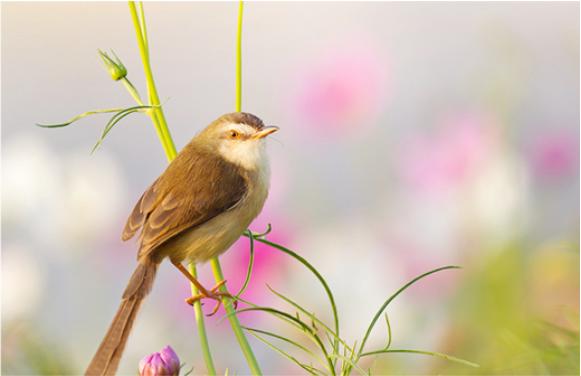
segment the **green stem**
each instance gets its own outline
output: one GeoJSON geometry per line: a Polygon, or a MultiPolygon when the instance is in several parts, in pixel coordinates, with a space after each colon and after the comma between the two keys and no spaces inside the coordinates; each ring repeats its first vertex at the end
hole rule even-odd
{"type": "MultiPolygon", "coordinates": [[[[156,88],[149,59],[149,50],[146,39],[147,33],[145,27],[145,20],[141,22],[136,9],[134,1],[130,1],[129,6],[137,36],[138,43],[141,57],[143,63],[149,97],[150,105],[155,106],[153,113],[156,120],[156,129],[165,151],[168,161],[173,160],[177,154],[173,140],[169,132],[167,124],[156,88]]],[[[140,8],[141,13],[143,16],[143,8],[140,8]]]]}
{"type": "MultiPolygon", "coordinates": [[[[227,313],[227,316],[230,322],[236,338],[246,359],[252,375],[261,375],[262,373],[252,350],[249,344],[241,326],[231,299],[223,296],[222,302],[227,313]]],[[[223,274],[221,268],[218,258],[214,258],[209,261],[215,278],[217,282],[224,280],[223,274]]],[[[226,293],[228,292],[224,284],[220,288],[221,291],[226,293]]]]}
{"type": "MultiPolygon", "coordinates": [[[[223,297],[222,302],[224,306],[233,331],[249,366],[250,370],[253,375],[261,375],[262,373],[252,350],[236,315],[231,299],[223,297]]],[[[241,63],[242,65],[241,56],[242,24],[243,4],[241,0],[239,4],[237,36],[236,67],[236,111],[241,111],[241,63]]],[[[218,258],[216,257],[209,260],[216,282],[224,281],[224,278],[218,258]]],[[[220,291],[227,292],[226,286],[222,284],[220,291]]]]}
{"type": "Polygon", "coordinates": [[[237,112],[240,112],[242,107],[242,32],[243,10],[244,1],[239,1],[238,17],[237,36],[237,41],[236,45],[237,49],[236,56],[236,103],[235,107],[237,112]]]}
{"type": "Polygon", "coordinates": [[[137,90],[131,82],[125,77],[124,77],[121,81],[129,93],[136,102],[141,106],[145,105],[144,104],[137,90]]]}
{"type": "MultiPolygon", "coordinates": [[[[139,4],[139,9],[141,17],[138,16],[134,1],[130,1],[129,4],[130,11],[136,32],[140,53],[143,63],[146,78],[150,104],[156,104],[155,110],[151,112],[151,118],[169,163],[178,155],[167,125],[158,97],[149,60],[149,52],[143,7],[141,1],[139,4]]],[[[201,306],[201,301],[194,302],[194,311],[203,353],[208,373],[214,375],[216,374],[215,367],[212,358],[205,326],[203,312],[201,306]]],[[[191,263],[189,266],[190,271],[194,277],[197,273],[195,264],[191,263]]],[[[192,294],[197,295],[198,291],[195,285],[191,284],[192,294]]],[[[133,96],[131,88],[136,89],[130,84],[126,86],[133,96]]],[[[136,100],[141,98],[137,94],[136,100]]]]}
{"type": "MultiPolygon", "coordinates": [[[[207,369],[207,373],[210,375],[216,375],[216,371],[210,350],[208,338],[207,333],[204,322],[204,315],[201,306],[201,304],[198,300],[194,305],[194,309],[196,322],[199,336],[202,347],[203,355],[207,369]]],[[[198,277],[196,268],[194,263],[189,263],[189,269],[190,273],[196,278],[198,277]]],[[[197,288],[194,284],[190,284],[191,288],[192,296],[196,296],[199,292],[197,288]]]]}

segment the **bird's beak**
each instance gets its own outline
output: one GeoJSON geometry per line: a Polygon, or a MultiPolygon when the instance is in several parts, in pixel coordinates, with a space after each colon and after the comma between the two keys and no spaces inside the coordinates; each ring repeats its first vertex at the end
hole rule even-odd
{"type": "Polygon", "coordinates": [[[263,128],[258,132],[253,135],[254,140],[255,139],[261,139],[279,130],[279,127],[275,126],[267,126],[263,128]]]}

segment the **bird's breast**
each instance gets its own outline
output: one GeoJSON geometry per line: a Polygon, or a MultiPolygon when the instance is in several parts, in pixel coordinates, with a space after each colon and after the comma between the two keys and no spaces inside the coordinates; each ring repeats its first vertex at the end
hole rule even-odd
{"type": "Polygon", "coordinates": [[[175,238],[171,245],[171,252],[163,252],[178,261],[189,260],[197,263],[206,261],[224,252],[237,240],[261,211],[267,198],[269,185],[269,172],[267,167],[245,172],[245,179],[247,186],[247,192],[239,202],[230,209],[220,214],[201,225],[186,231],[181,235],[175,238]]]}

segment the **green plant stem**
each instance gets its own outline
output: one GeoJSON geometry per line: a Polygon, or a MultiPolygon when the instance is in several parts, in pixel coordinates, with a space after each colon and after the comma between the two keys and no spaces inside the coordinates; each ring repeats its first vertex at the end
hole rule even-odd
{"type": "Polygon", "coordinates": [[[238,17],[236,51],[236,103],[235,107],[237,112],[240,112],[242,108],[242,32],[243,10],[244,5],[243,1],[239,1],[238,17]]]}
{"type": "MultiPolygon", "coordinates": [[[[237,316],[231,298],[223,297],[222,302],[227,313],[227,316],[231,324],[232,329],[246,359],[252,375],[261,375],[262,373],[252,350],[243,331],[237,316]]],[[[212,271],[217,282],[224,280],[223,274],[221,268],[218,258],[212,258],[210,261],[212,271]]],[[[228,292],[224,284],[219,288],[223,292],[228,292]]]]}
{"type": "MultiPolygon", "coordinates": [[[[168,129],[167,123],[160,105],[158,96],[149,60],[149,47],[147,41],[147,33],[145,25],[144,12],[141,3],[139,3],[139,16],[134,2],[130,1],[129,6],[137,36],[140,53],[143,62],[149,96],[149,100],[151,104],[156,106],[155,110],[152,114],[152,118],[159,138],[166,153],[169,162],[173,160],[177,154],[173,141],[168,129]]],[[[260,375],[261,372],[252,350],[245,336],[239,321],[235,315],[230,315],[229,319],[233,330],[243,352],[247,360],[251,372],[256,375],[260,375]]],[[[194,310],[196,314],[196,320],[199,328],[203,328],[200,332],[200,338],[208,371],[214,368],[208,343],[204,324],[203,315],[199,301],[194,304],[194,310]]],[[[210,262],[216,282],[222,281],[224,279],[218,258],[213,258],[210,262]]],[[[234,312],[234,308],[231,302],[228,298],[224,298],[223,303],[227,312],[234,312]]],[[[196,268],[194,264],[189,264],[190,272],[196,273],[196,268]]],[[[226,286],[222,286],[221,291],[227,292],[226,286]]],[[[191,292],[198,292],[194,285],[191,292]]]]}
{"type": "MultiPolygon", "coordinates": [[[[208,338],[206,328],[204,322],[204,315],[202,309],[201,304],[198,300],[194,306],[195,317],[199,336],[202,347],[202,351],[205,362],[207,369],[207,373],[210,375],[216,375],[216,371],[210,350],[208,338]]],[[[190,262],[189,267],[190,273],[196,278],[198,277],[196,268],[194,264],[190,262]]],[[[196,296],[199,292],[196,286],[191,282],[191,288],[192,296],[196,296]]]]}
{"type": "MultiPolygon", "coordinates": [[[[153,111],[157,133],[161,141],[165,151],[168,161],[173,160],[177,154],[173,140],[170,134],[156,88],[150,64],[148,43],[146,38],[147,34],[145,27],[145,20],[140,21],[134,2],[130,0],[129,5],[134,25],[136,31],[140,54],[143,63],[149,97],[150,104],[155,107],[153,111]]],[[[144,16],[142,7],[140,4],[140,15],[144,16]]]]}
{"type": "MultiPolygon", "coordinates": [[[[130,11],[136,32],[140,54],[143,62],[150,102],[150,104],[156,102],[158,105],[151,113],[151,118],[169,163],[178,155],[161,108],[159,104],[159,100],[149,61],[149,49],[146,37],[145,21],[142,3],[139,3],[139,7],[141,19],[137,14],[135,3],[130,0],[129,5],[130,11]]],[[[194,311],[202,349],[208,373],[213,375],[216,374],[215,367],[212,358],[205,326],[203,312],[201,306],[201,301],[194,302],[194,311]]],[[[190,262],[189,269],[192,275],[197,275],[196,265],[190,262]]],[[[195,285],[190,284],[193,295],[197,295],[198,291],[195,285]]],[[[141,98],[137,95],[136,100],[141,98]]],[[[129,86],[134,89],[133,85],[129,86]]]]}
{"type": "Polygon", "coordinates": [[[144,104],[137,90],[131,82],[125,77],[124,77],[121,81],[129,93],[136,102],[141,106],[145,105],[144,104]]]}
{"type": "MultiPolygon", "coordinates": [[[[250,370],[253,375],[261,375],[262,373],[252,350],[236,315],[232,301],[228,298],[223,298],[222,302],[224,306],[233,331],[249,366],[250,370]]],[[[242,25],[243,7],[243,2],[240,0],[238,11],[237,45],[236,56],[236,111],[241,111],[241,75],[242,71],[241,66],[241,55],[242,25]]],[[[216,282],[221,282],[224,278],[219,261],[217,257],[209,260],[216,282]]],[[[226,286],[222,284],[220,291],[227,292],[226,286]]]]}

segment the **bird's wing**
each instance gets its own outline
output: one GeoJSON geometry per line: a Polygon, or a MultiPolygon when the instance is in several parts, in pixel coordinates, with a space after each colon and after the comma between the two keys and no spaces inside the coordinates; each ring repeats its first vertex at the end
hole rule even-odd
{"type": "Polygon", "coordinates": [[[246,181],[242,175],[239,168],[214,154],[201,151],[186,154],[180,153],[168,168],[140,198],[128,220],[123,235],[123,240],[131,237],[141,228],[141,245],[139,256],[149,253],[163,243],[186,230],[200,225],[235,206],[246,194],[246,181]]]}

